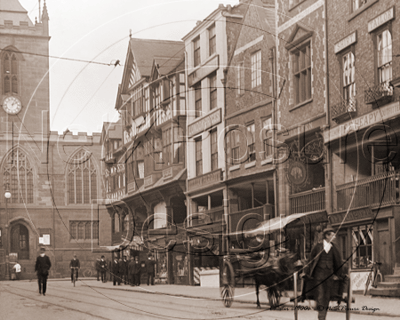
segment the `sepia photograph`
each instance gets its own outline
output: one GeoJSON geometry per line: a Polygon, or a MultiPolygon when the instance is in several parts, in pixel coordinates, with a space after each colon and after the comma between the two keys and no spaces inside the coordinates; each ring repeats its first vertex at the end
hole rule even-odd
{"type": "Polygon", "coordinates": [[[337,320],[400,319],[400,15],[400,3],[395,0],[5,0],[0,0],[0,319],[109,320],[129,319],[204,320],[250,319],[337,320]]]}

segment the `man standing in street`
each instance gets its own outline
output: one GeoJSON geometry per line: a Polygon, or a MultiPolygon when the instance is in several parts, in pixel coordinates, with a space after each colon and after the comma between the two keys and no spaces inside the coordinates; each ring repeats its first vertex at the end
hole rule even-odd
{"type": "Polygon", "coordinates": [[[117,281],[119,286],[121,282],[119,274],[119,263],[117,258],[115,258],[112,264],[111,271],[112,269],[113,280],[113,284],[115,287],[116,283],[117,281]]]}
{"type": "Polygon", "coordinates": [[[99,262],[101,274],[101,280],[103,283],[107,282],[106,276],[107,266],[107,261],[103,258],[105,258],[103,254],[101,257],[101,258],[100,262],[99,262]]]}
{"type": "Polygon", "coordinates": [[[133,256],[131,256],[130,261],[128,265],[129,280],[129,284],[132,286],[136,285],[135,284],[135,261],[133,256]]]}
{"type": "Polygon", "coordinates": [[[342,259],[339,251],[334,243],[332,242],[335,236],[334,230],[329,226],[323,230],[323,241],[315,245],[311,252],[310,259],[310,265],[311,265],[307,274],[312,283],[312,287],[315,287],[314,294],[317,304],[318,316],[318,320],[325,320],[327,313],[331,296],[333,294],[332,289],[334,285],[333,281],[338,279],[341,275],[342,259]]]}
{"type": "Polygon", "coordinates": [[[37,257],[35,266],[35,270],[37,273],[39,290],[39,294],[43,294],[43,296],[45,296],[47,284],[47,279],[51,265],[50,259],[49,258],[45,253],[45,249],[43,246],[40,250],[40,255],[37,257]]]}
{"type": "Polygon", "coordinates": [[[71,273],[71,282],[73,282],[73,275],[75,271],[76,277],[76,281],[78,281],[78,270],[80,269],[80,265],[79,258],[78,260],[76,254],[74,254],[73,258],[70,263],[71,273]]]}
{"type": "Polygon", "coordinates": [[[123,259],[124,269],[124,285],[129,284],[128,269],[128,263],[127,258],[125,255],[123,259]]]}
{"type": "Polygon", "coordinates": [[[152,253],[149,253],[147,263],[146,261],[147,279],[147,284],[148,286],[150,282],[152,286],[154,283],[155,263],[154,259],[151,254],[152,253]]]}
{"type": "Polygon", "coordinates": [[[97,281],[100,281],[100,272],[101,274],[100,260],[98,257],[96,260],[95,267],[97,275],[97,281]]]}
{"type": "Polygon", "coordinates": [[[136,286],[140,286],[141,269],[141,266],[139,261],[139,257],[137,255],[135,258],[135,265],[134,272],[135,284],[136,286]]]}
{"type": "Polygon", "coordinates": [[[14,271],[16,276],[16,280],[20,280],[21,268],[22,270],[21,266],[18,261],[17,261],[15,265],[14,264],[13,269],[14,271]]]}

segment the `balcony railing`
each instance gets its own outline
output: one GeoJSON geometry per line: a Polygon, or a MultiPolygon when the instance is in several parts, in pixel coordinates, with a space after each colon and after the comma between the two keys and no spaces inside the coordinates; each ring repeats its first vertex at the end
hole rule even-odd
{"type": "Polygon", "coordinates": [[[366,206],[377,207],[398,203],[399,195],[397,191],[399,184],[399,173],[394,171],[392,172],[379,174],[371,177],[342,185],[336,187],[337,197],[337,209],[338,211],[366,206]]]}
{"type": "Polygon", "coordinates": [[[390,102],[392,98],[393,94],[393,87],[387,82],[383,82],[383,83],[367,89],[364,93],[364,100],[366,104],[375,104],[375,105],[379,103],[382,105],[384,103],[390,102]]]}
{"type": "Polygon", "coordinates": [[[111,152],[109,153],[107,153],[105,157],[105,161],[107,164],[111,164],[115,163],[116,158],[115,157],[113,153],[111,152]]]}
{"type": "Polygon", "coordinates": [[[325,210],[325,188],[315,188],[312,190],[308,191],[290,195],[289,197],[290,209],[290,214],[297,213],[303,213],[312,211],[316,211],[325,210]]]}
{"type": "Polygon", "coordinates": [[[119,201],[120,200],[126,195],[125,188],[126,187],[122,187],[106,194],[106,203],[109,204],[115,201],[119,201]]]}
{"type": "Polygon", "coordinates": [[[343,100],[339,103],[331,107],[332,120],[336,122],[347,120],[353,115],[356,113],[357,109],[356,107],[357,101],[356,99],[350,99],[348,100],[343,100]]]}
{"type": "Polygon", "coordinates": [[[212,209],[197,213],[200,214],[197,218],[193,219],[189,225],[191,224],[193,226],[205,224],[210,223],[214,223],[223,219],[224,208],[222,206],[220,207],[212,208],[212,209]]]}

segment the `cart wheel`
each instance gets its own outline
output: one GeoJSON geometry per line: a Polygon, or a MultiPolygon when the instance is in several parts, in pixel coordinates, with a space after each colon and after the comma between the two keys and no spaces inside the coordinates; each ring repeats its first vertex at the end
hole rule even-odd
{"type": "Polygon", "coordinates": [[[221,297],[223,301],[225,307],[229,307],[231,306],[233,302],[235,283],[235,276],[232,264],[228,261],[224,261],[223,266],[222,272],[221,291],[221,297]]]}
{"type": "Polygon", "coordinates": [[[276,308],[278,305],[279,307],[280,299],[280,294],[279,290],[278,290],[274,288],[267,290],[268,298],[269,303],[271,308],[276,308]]]}
{"type": "Polygon", "coordinates": [[[228,285],[224,285],[221,289],[221,296],[225,307],[230,308],[233,302],[233,292],[232,287],[228,285]]]}

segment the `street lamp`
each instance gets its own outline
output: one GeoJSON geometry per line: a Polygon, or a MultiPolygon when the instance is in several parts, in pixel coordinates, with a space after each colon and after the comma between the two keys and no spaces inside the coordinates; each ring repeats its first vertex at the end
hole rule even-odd
{"type": "Polygon", "coordinates": [[[4,194],[5,200],[6,222],[5,228],[6,230],[6,271],[5,280],[10,280],[9,265],[10,240],[9,229],[9,223],[8,206],[7,208],[8,201],[11,197],[11,193],[9,190],[9,184],[7,181],[4,185],[4,190],[5,190],[4,194]]]}

